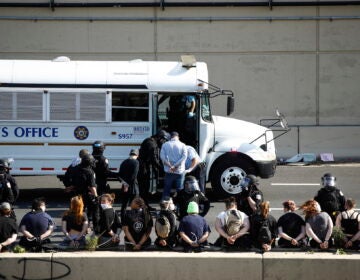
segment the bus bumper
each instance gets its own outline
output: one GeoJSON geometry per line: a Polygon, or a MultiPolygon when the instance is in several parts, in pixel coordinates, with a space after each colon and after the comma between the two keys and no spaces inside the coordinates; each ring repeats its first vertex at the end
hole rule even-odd
{"type": "Polygon", "coordinates": [[[265,179],[268,178],[272,177],[274,176],[277,164],[277,160],[274,160],[270,162],[257,162],[258,168],[258,176],[265,179]]]}

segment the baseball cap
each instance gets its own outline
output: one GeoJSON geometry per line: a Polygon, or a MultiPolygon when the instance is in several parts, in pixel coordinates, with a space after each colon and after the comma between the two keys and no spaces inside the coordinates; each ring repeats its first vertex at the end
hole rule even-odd
{"type": "Polygon", "coordinates": [[[138,156],[139,154],[139,150],[137,149],[131,149],[129,156],[130,155],[134,155],[138,156]]]}

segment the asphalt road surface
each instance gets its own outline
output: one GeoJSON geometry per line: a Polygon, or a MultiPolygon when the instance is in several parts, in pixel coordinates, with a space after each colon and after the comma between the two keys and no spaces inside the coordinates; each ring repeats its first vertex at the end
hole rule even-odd
{"type": "MultiPolygon", "coordinates": [[[[282,202],[288,199],[292,199],[299,205],[309,199],[313,198],[320,187],[321,178],[324,173],[329,172],[337,177],[337,185],[342,191],[347,198],[350,197],[360,203],[360,163],[351,164],[347,163],[345,164],[332,164],[320,165],[298,166],[278,166],[276,174],[273,178],[260,180],[260,188],[263,192],[265,200],[270,201],[271,213],[277,220],[282,214],[282,202]]],[[[43,196],[47,199],[47,212],[55,219],[57,226],[53,239],[60,241],[63,237],[61,230],[61,217],[65,210],[67,210],[69,204],[63,192],[64,188],[61,182],[54,176],[46,176],[42,177],[16,177],[20,190],[20,197],[15,209],[19,222],[24,214],[30,210],[32,198],[43,196]]],[[[209,242],[214,242],[218,236],[214,228],[215,216],[224,209],[224,203],[218,200],[208,188],[207,195],[211,201],[211,207],[209,212],[206,217],[211,227],[212,232],[209,238],[209,242]]],[[[160,194],[156,194],[153,198],[151,206],[158,208],[160,194]]],[[[115,182],[111,182],[111,186],[118,198],[119,196],[119,185],[115,182]]],[[[115,202],[115,209],[119,210],[121,205],[116,199],[115,202]]],[[[155,235],[152,235],[154,241],[155,235]]]]}

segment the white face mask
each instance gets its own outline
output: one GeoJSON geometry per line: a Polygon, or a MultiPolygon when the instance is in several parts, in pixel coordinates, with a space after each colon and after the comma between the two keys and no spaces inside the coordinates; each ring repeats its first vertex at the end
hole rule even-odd
{"type": "Polygon", "coordinates": [[[110,205],[108,204],[101,204],[101,208],[104,210],[110,208],[110,205]]]}
{"type": "Polygon", "coordinates": [[[39,207],[41,208],[40,209],[44,212],[45,212],[46,208],[47,207],[43,205],[39,207]]]}
{"type": "Polygon", "coordinates": [[[174,211],[175,209],[175,205],[172,203],[170,203],[169,208],[169,210],[174,211]]]}

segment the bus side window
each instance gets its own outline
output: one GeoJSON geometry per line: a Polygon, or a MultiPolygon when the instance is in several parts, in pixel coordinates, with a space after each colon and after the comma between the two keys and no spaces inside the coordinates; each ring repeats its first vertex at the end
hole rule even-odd
{"type": "Polygon", "coordinates": [[[149,97],[148,93],[122,92],[112,92],[112,121],[115,122],[123,121],[134,122],[149,122],[149,97]]]}

